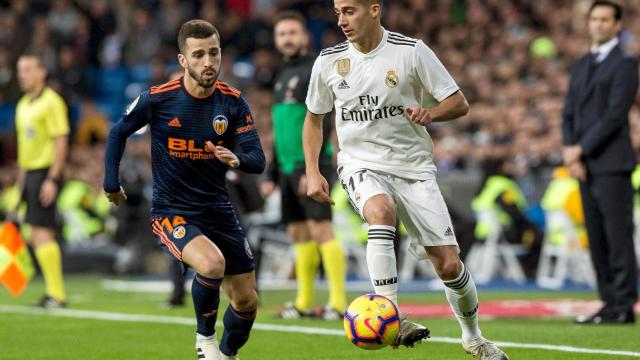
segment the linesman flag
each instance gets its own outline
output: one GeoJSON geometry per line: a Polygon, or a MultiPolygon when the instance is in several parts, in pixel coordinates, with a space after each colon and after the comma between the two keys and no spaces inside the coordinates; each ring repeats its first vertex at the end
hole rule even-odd
{"type": "Polygon", "coordinates": [[[0,228],[0,282],[15,298],[23,292],[34,273],[34,270],[28,249],[20,234],[16,225],[9,221],[5,221],[0,228]]]}

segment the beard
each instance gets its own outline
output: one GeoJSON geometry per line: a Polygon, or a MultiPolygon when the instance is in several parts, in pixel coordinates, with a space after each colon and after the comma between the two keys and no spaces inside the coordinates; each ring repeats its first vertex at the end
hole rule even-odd
{"type": "Polygon", "coordinates": [[[285,43],[281,51],[285,57],[286,58],[291,59],[295,59],[301,56],[303,52],[303,46],[292,43],[285,43]]]}
{"type": "Polygon", "coordinates": [[[192,78],[196,80],[199,86],[205,88],[210,88],[214,86],[216,82],[218,77],[218,73],[215,70],[211,69],[207,69],[202,72],[203,73],[198,74],[198,72],[194,69],[192,67],[188,67],[187,69],[189,74],[192,78]],[[204,73],[208,71],[212,71],[215,75],[210,78],[206,79],[204,77],[204,73]]]}

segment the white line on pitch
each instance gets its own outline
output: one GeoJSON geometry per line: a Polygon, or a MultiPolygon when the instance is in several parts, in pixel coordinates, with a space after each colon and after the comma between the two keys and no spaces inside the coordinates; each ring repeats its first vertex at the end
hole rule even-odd
{"type": "MultiPolygon", "coordinates": [[[[0,304],[0,313],[6,313],[36,315],[44,315],[73,318],[113,321],[157,323],[188,325],[195,325],[195,319],[191,318],[167,316],[122,313],[66,309],[55,309],[49,310],[23,306],[5,305],[0,304]]],[[[582,348],[562,345],[534,344],[495,341],[498,346],[506,347],[534,349],[576,353],[612,355],[635,357],[640,357],[640,352],[582,348]]],[[[256,323],[252,328],[260,330],[321,335],[344,336],[343,330],[308,327],[304,326],[279,325],[260,323],[256,323]]],[[[428,341],[442,343],[452,343],[459,344],[461,339],[446,337],[432,337],[428,341]]]]}

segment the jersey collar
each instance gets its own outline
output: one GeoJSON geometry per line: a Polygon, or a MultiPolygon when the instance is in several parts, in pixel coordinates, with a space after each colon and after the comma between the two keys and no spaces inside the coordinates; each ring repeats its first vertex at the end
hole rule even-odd
{"type": "Polygon", "coordinates": [[[383,27],[382,28],[383,32],[383,36],[380,42],[377,47],[370,52],[366,54],[364,54],[359,51],[355,48],[351,42],[349,42],[349,51],[355,56],[363,58],[368,58],[373,57],[382,52],[385,47],[387,43],[388,35],[389,34],[387,30],[383,27]]]}
{"type": "Polygon", "coordinates": [[[49,87],[45,85],[40,91],[41,92],[37,93],[34,97],[30,97],[28,94],[26,96],[29,101],[29,103],[32,103],[36,101],[42,97],[42,96],[48,88],[49,87]]]}
{"type": "Polygon", "coordinates": [[[190,97],[195,100],[202,101],[206,100],[213,96],[214,94],[217,90],[215,87],[217,84],[218,79],[214,85],[214,91],[210,94],[206,96],[200,97],[195,95],[190,92],[189,91],[186,86],[184,76],[182,76],[180,81],[181,83],[181,88],[184,92],[186,94],[190,97]]]}

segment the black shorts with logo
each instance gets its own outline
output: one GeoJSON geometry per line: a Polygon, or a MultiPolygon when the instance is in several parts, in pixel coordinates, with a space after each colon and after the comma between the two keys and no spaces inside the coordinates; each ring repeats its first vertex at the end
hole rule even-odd
{"type": "MultiPolygon", "coordinates": [[[[255,269],[255,261],[247,239],[244,232],[239,226],[223,229],[218,226],[211,225],[209,221],[195,217],[190,218],[176,215],[154,215],[151,221],[152,230],[156,239],[165,251],[181,262],[183,249],[192,239],[200,235],[204,235],[220,249],[225,259],[225,275],[234,275],[250,272],[255,269]]],[[[185,272],[188,265],[183,263],[185,272]]]]}
{"type": "MultiPolygon", "coordinates": [[[[300,178],[305,175],[305,169],[298,169],[290,174],[280,174],[279,183],[281,194],[281,213],[283,223],[287,224],[293,222],[309,220],[332,220],[332,215],[331,205],[327,203],[318,203],[306,195],[299,192],[300,178]]],[[[332,166],[328,165],[321,165],[320,170],[321,174],[327,179],[330,189],[333,185],[335,177],[335,172],[332,166]]]]}
{"type": "MultiPolygon", "coordinates": [[[[22,195],[22,200],[26,202],[27,208],[24,222],[34,226],[46,227],[44,228],[55,229],[59,223],[58,221],[56,209],[56,203],[55,199],[48,207],[43,206],[40,200],[40,192],[42,185],[48,174],[49,169],[30,170],[26,172],[24,183],[24,187],[22,195]]],[[[58,184],[58,193],[60,190],[60,184],[58,184]]]]}

